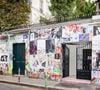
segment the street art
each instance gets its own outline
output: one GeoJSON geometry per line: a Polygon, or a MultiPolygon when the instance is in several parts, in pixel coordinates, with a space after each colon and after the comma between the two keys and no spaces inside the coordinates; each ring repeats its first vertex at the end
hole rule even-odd
{"type": "Polygon", "coordinates": [[[89,34],[85,33],[87,34],[80,34],[79,37],[79,41],[89,41],[89,34]]]}
{"type": "Polygon", "coordinates": [[[36,41],[31,41],[30,44],[30,54],[33,55],[37,54],[37,45],[36,41]]]}
{"type": "Polygon", "coordinates": [[[100,35],[96,36],[94,36],[92,44],[93,47],[91,48],[93,49],[92,52],[92,65],[93,63],[92,68],[94,70],[100,70],[100,45],[99,47],[100,43],[100,42],[99,38],[100,40],[100,35]]]}
{"type": "Polygon", "coordinates": [[[41,39],[43,40],[39,39],[41,40],[37,40],[37,52],[38,54],[45,53],[46,53],[46,44],[45,40],[41,39]]]}
{"type": "Polygon", "coordinates": [[[60,38],[62,35],[62,27],[59,28],[57,27],[53,28],[43,29],[42,30],[40,29],[36,29],[34,32],[34,38],[37,39],[47,39],[56,38],[60,38]]]}
{"type": "MultiPolygon", "coordinates": [[[[35,56],[34,58],[31,54],[30,59],[30,60],[28,64],[27,63],[27,67],[26,67],[29,73],[29,77],[36,77],[34,75],[35,73],[35,75],[40,73],[41,71],[41,73],[45,71],[44,68],[45,70],[46,64],[46,55],[45,54],[39,55],[40,54],[36,55],[35,56]],[[45,60],[44,58],[45,56],[45,60]]],[[[39,75],[38,76],[39,78],[39,75]]]]}
{"type": "Polygon", "coordinates": [[[9,56],[7,52],[7,49],[6,44],[0,44],[0,74],[7,74],[9,69],[9,56]]]}
{"type": "Polygon", "coordinates": [[[35,36],[34,37],[34,33],[29,33],[31,34],[27,33],[24,33],[23,36],[23,41],[25,42],[29,41],[33,41],[35,36]]]}
{"type": "Polygon", "coordinates": [[[50,40],[46,40],[46,53],[50,53],[49,52],[53,53],[55,49],[55,44],[54,39],[50,40]]]}
{"type": "MultiPolygon", "coordinates": [[[[66,25],[59,27],[52,28],[48,28],[42,29],[43,28],[37,29],[36,29],[31,33],[26,33],[15,35],[11,35],[10,40],[11,42],[8,44],[12,47],[13,43],[20,43],[24,42],[25,44],[25,63],[26,73],[28,77],[35,78],[45,78],[45,73],[49,74],[48,75],[48,78],[53,80],[57,80],[61,78],[62,76],[61,62],[62,52],[62,48],[61,44],[64,43],[71,41],[70,42],[88,41],[90,40],[89,34],[93,32],[89,26],[90,25],[72,24],[68,24],[70,25],[66,25]]],[[[11,60],[14,61],[11,59],[9,63],[9,55],[6,55],[6,50],[4,46],[5,45],[0,44],[0,52],[3,52],[2,54],[0,53],[0,71],[4,71],[2,72],[5,73],[11,72],[12,68],[12,64],[11,60]],[[4,62],[6,63],[3,63],[4,62]]],[[[12,55],[11,51],[12,49],[11,47],[9,54],[10,52],[12,55]]],[[[97,65],[98,67],[96,68],[99,68],[99,65],[97,65]]]]}
{"type": "Polygon", "coordinates": [[[8,39],[8,35],[0,35],[0,40],[7,40],[8,39]]]}
{"type": "Polygon", "coordinates": [[[0,58],[0,62],[7,62],[8,58],[8,56],[6,55],[1,55],[0,58]]]}
{"type": "Polygon", "coordinates": [[[93,36],[92,45],[92,79],[94,79],[95,83],[100,83],[100,39],[99,30],[99,26],[94,26],[93,36]]]}
{"type": "Polygon", "coordinates": [[[46,29],[40,30],[42,29],[36,29],[34,32],[34,38],[38,39],[41,38],[39,39],[48,38],[49,37],[51,30],[52,29],[46,29]]]}
{"type": "Polygon", "coordinates": [[[93,30],[92,26],[91,26],[84,24],[83,25],[79,24],[71,24],[64,26],[62,29],[62,36],[63,42],[70,42],[68,41],[73,42],[86,41],[84,40],[88,41],[91,40],[91,36],[88,35],[93,32],[93,30]]]}
{"type": "Polygon", "coordinates": [[[94,26],[93,33],[94,36],[99,35],[100,35],[100,26],[94,26]]]}

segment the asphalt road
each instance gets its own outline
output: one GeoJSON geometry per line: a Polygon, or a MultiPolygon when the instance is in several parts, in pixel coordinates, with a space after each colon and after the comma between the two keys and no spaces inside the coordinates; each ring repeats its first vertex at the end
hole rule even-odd
{"type": "Polygon", "coordinates": [[[39,88],[28,87],[16,85],[8,84],[4,83],[0,83],[0,90],[44,90],[39,88]]]}

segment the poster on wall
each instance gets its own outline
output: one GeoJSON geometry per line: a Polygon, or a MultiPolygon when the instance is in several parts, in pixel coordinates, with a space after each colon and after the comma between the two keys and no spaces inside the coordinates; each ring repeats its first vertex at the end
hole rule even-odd
{"type": "Polygon", "coordinates": [[[7,56],[10,56],[6,53],[0,53],[0,64],[3,63],[1,64],[5,63],[9,63],[9,57],[7,56]]]}
{"type": "Polygon", "coordinates": [[[87,35],[93,32],[93,27],[87,24],[70,24],[65,26],[62,28],[62,39],[65,43],[65,41],[68,42],[68,41],[73,42],[78,42],[80,38],[80,41],[85,41],[86,40],[87,41],[92,40],[88,38],[92,38],[87,35]]]}
{"type": "Polygon", "coordinates": [[[31,41],[30,44],[30,49],[29,52],[30,50],[30,55],[34,55],[37,54],[37,44],[36,39],[35,41],[31,41]]]}
{"type": "Polygon", "coordinates": [[[93,37],[92,46],[92,69],[95,70],[100,70],[100,35],[96,35],[98,36],[93,37]]]}
{"type": "Polygon", "coordinates": [[[79,34],[79,41],[89,41],[89,34],[87,33],[85,34],[79,34]]]}
{"type": "Polygon", "coordinates": [[[73,42],[74,40],[74,42],[79,40],[79,33],[83,32],[81,30],[81,26],[77,24],[71,24],[64,26],[62,29],[62,35],[63,41],[67,41],[68,43],[68,41],[73,42]]]}
{"type": "Polygon", "coordinates": [[[50,39],[52,40],[46,40],[46,53],[50,53],[49,52],[53,53],[55,48],[55,43],[54,39],[50,39]]]}
{"type": "Polygon", "coordinates": [[[15,42],[18,43],[22,43],[23,41],[23,35],[19,34],[21,35],[16,35],[15,38],[15,42]]]}
{"type": "Polygon", "coordinates": [[[94,36],[100,35],[100,26],[94,26],[93,33],[94,36]]]}
{"type": "Polygon", "coordinates": [[[33,41],[35,36],[34,37],[34,33],[28,34],[29,33],[24,33],[23,36],[23,40],[24,42],[29,41],[33,41]]]}
{"type": "Polygon", "coordinates": [[[88,23],[84,24],[81,24],[81,28],[82,34],[91,33],[93,32],[93,26],[88,24],[88,23]]]}
{"type": "Polygon", "coordinates": [[[39,29],[36,29],[34,32],[34,38],[37,39],[41,39],[39,38],[43,39],[48,38],[50,36],[51,32],[51,28],[47,29],[41,29],[43,30],[39,29]]]}
{"type": "Polygon", "coordinates": [[[62,35],[62,27],[57,28],[59,27],[55,28],[41,29],[43,30],[39,29],[35,30],[34,34],[34,38],[37,39],[47,39],[56,38],[60,38],[62,35]]]}
{"type": "Polygon", "coordinates": [[[46,53],[46,41],[44,40],[37,40],[37,52],[38,54],[45,53],[46,53]]]}
{"type": "Polygon", "coordinates": [[[98,34],[94,36],[92,42],[92,79],[96,80],[95,81],[95,83],[100,83],[100,35],[98,34]]]}
{"type": "Polygon", "coordinates": [[[9,53],[7,51],[6,43],[2,44],[0,44],[0,74],[5,74],[9,73],[9,70],[11,70],[9,64],[10,63],[9,58],[9,53]]]}

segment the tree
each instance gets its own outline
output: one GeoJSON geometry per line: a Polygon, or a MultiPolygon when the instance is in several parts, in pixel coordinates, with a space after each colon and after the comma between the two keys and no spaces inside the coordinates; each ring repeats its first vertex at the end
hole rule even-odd
{"type": "Polygon", "coordinates": [[[51,0],[51,6],[49,8],[53,16],[55,16],[56,20],[61,21],[61,19],[65,19],[63,18],[68,16],[68,13],[69,9],[68,11],[70,4],[73,0],[51,0]]]}
{"type": "Polygon", "coordinates": [[[80,3],[79,0],[76,0],[76,15],[80,17],[82,16],[89,17],[87,16],[92,16],[92,14],[96,11],[96,7],[95,2],[91,2],[91,0],[85,1],[87,0],[80,0],[80,3]]]}
{"type": "Polygon", "coordinates": [[[29,23],[29,16],[30,10],[30,6],[27,1],[28,0],[0,0],[0,30],[2,31],[6,29],[13,28],[20,25],[24,25],[28,23],[29,23]]]}
{"type": "Polygon", "coordinates": [[[95,3],[90,1],[90,0],[88,2],[85,0],[51,0],[51,6],[49,8],[53,16],[55,16],[56,20],[61,21],[62,21],[66,18],[67,19],[79,17],[85,16],[92,15],[96,8],[95,3]]]}

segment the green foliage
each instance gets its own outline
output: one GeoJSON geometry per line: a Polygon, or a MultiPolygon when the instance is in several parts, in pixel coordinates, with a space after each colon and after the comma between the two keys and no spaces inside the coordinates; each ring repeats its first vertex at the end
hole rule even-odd
{"type": "Polygon", "coordinates": [[[20,25],[24,25],[28,23],[30,10],[30,6],[27,2],[27,0],[0,0],[0,29],[1,31],[6,29],[13,28],[20,25]]]}
{"type": "Polygon", "coordinates": [[[87,3],[86,0],[51,0],[51,6],[49,8],[53,16],[55,16],[56,20],[61,21],[65,20],[63,19],[75,18],[85,16],[89,16],[90,14],[90,17],[93,13],[94,12],[95,12],[96,7],[94,2],[91,2],[91,0],[89,0],[87,3]]]}

